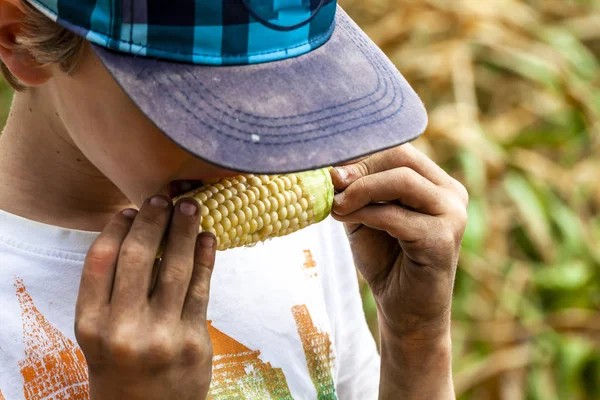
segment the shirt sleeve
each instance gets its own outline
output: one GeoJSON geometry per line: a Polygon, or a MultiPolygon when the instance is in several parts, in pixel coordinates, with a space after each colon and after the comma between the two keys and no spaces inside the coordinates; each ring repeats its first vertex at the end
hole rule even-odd
{"type": "Polygon", "coordinates": [[[339,400],[362,400],[377,399],[380,375],[380,360],[375,341],[368,327],[362,305],[357,274],[353,261],[349,244],[343,225],[331,219],[328,228],[332,247],[328,253],[326,268],[321,272],[327,278],[323,280],[325,295],[328,311],[334,323],[334,333],[336,348],[337,395],[339,400]]]}

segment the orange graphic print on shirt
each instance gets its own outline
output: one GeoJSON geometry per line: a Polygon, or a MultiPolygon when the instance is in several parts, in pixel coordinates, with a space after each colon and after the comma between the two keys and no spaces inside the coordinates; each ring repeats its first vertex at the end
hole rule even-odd
{"type": "Polygon", "coordinates": [[[18,299],[22,312],[23,338],[25,358],[18,362],[24,381],[24,396],[26,400],[49,399],[71,399],[78,400],[89,399],[88,391],[89,387],[87,367],[83,353],[79,347],[51,324],[35,306],[33,300],[27,291],[22,279],[15,277],[15,285],[18,299]]]}
{"type": "Polygon", "coordinates": [[[305,259],[303,266],[303,270],[307,279],[313,278],[318,276],[317,269],[317,265],[312,255],[312,254],[311,250],[305,250],[303,251],[305,259]]]}
{"type": "Polygon", "coordinates": [[[259,359],[260,351],[250,349],[224,333],[212,326],[212,322],[208,320],[208,327],[213,346],[213,356],[212,379],[208,399],[292,399],[285,376],[282,369],[272,367],[270,363],[266,363],[259,359]]]}
{"type": "Polygon", "coordinates": [[[0,391],[0,400],[5,400],[4,396],[3,395],[1,389],[0,391]]]}

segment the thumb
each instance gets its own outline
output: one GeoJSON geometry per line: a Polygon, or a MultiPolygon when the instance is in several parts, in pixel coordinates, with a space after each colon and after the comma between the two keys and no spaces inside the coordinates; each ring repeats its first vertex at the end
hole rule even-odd
{"type": "Polygon", "coordinates": [[[210,282],[215,261],[216,255],[216,239],[214,235],[208,232],[203,232],[198,235],[196,241],[193,271],[182,313],[182,319],[191,321],[195,323],[206,323],[207,311],[210,289],[210,282]]]}

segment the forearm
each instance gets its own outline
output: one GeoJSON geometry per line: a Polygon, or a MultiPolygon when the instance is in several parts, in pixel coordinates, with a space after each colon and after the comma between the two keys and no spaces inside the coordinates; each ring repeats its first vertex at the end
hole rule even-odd
{"type": "Polygon", "coordinates": [[[379,400],[397,399],[410,400],[446,400],[455,399],[452,377],[451,360],[451,340],[449,335],[434,341],[405,342],[394,338],[389,338],[381,334],[381,370],[379,400]]]}

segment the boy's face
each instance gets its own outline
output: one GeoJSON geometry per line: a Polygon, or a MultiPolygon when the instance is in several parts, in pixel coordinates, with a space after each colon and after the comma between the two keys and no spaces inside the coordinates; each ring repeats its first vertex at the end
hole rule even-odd
{"type": "Polygon", "coordinates": [[[66,139],[77,147],[89,161],[94,166],[109,179],[134,203],[139,206],[147,198],[157,193],[168,194],[173,181],[184,180],[197,180],[236,175],[235,172],[223,169],[199,160],[176,145],[152,124],[122,90],[102,64],[92,50],[88,47],[85,52],[80,68],[73,75],[66,75],[56,68],[53,72],[53,79],[48,82],[49,92],[59,117],[59,125],[64,125],[66,139]]]}

